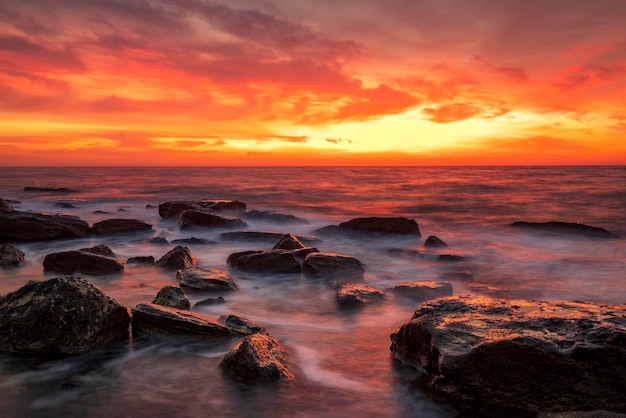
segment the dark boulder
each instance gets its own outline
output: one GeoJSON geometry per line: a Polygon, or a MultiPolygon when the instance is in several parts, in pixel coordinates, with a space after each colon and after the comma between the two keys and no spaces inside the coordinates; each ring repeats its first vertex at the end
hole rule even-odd
{"type": "Polygon", "coordinates": [[[185,210],[194,210],[207,211],[221,213],[229,213],[239,215],[245,214],[246,208],[246,204],[240,201],[224,200],[199,200],[195,201],[170,201],[159,205],[159,213],[162,218],[177,217],[185,210]]]}
{"type": "Polygon", "coordinates": [[[184,292],[180,287],[174,286],[165,286],[160,289],[152,303],[158,305],[184,310],[189,310],[191,306],[189,300],[186,296],[184,292]]]}
{"type": "Polygon", "coordinates": [[[442,240],[436,236],[432,235],[431,235],[425,240],[424,245],[424,247],[429,248],[441,248],[448,247],[448,245],[442,240]]]}
{"type": "Polygon", "coordinates": [[[193,267],[180,270],[177,271],[176,276],[180,287],[190,291],[201,291],[216,292],[233,291],[238,289],[238,287],[234,280],[226,273],[215,269],[200,267],[193,267]]]}
{"type": "Polygon", "coordinates": [[[55,214],[23,212],[11,209],[11,206],[5,203],[1,206],[0,213],[0,241],[29,241],[50,240],[66,238],[85,237],[92,231],[87,223],[76,216],[55,214]]]}
{"type": "Polygon", "coordinates": [[[441,254],[437,257],[437,261],[446,262],[463,262],[468,260],[464,257],[459,255],[451,254],[441,254]]]}
{"type": "Polygon", "coordinates": [[[225,303],[227,301],[221,296],[220,296],[216,298],[209,298],[199,301],[194,304],[194,309],[199,307],[208,306],[225,303]]]}
{"type": "MultiPolygon", "coordinates": [[[[232,232],[225,232],[220,235],[220,240],[230,242],[253,242],[269,244],[273,245],[282,238],[285,234],[276,232],[260,231],[236,231],[232,232]]],[[[301,242],[307,245],[315,245],[322,242],[319,238],[308,236],[303,236],[297,235],[296,238],[301,242]]]]}
{"type": "Polygon", "coordinates": [[[291,234],[284,234],[278,242],[272,249],[275,250],[293,250],[302,249],[306,247],[297,237],[291,234]]]}
{"type": "Polygon", "coordinates": [[[245,217],[248,219],[264,221],[276,223],[281,224],[309,224],[308,220],[294,216],[294,215],[278,213],[273,211],[265,211],[254,210],[246,212],[245,217]]]}
{"type": "Polygon", "coordinates": [[[346,307],[356,307],[384,300],[385,296],[385,292],[367,285],[363,284],[348,283],[342,285],[337,289],[336,298],[339,305],[346,307]]]}
{"type": "Polygon", "coordinates": [[[558,234],[574,235],[586,237],[599,238],[618,238],[621,237],[603,228],[596,227],[578,223],[560,222],[553,221],[549,222],[520,222],[512,222],[511,226],[527,230],[534,231],[558,234]]]}
{"type": "Polygon", "coordinates": [[[129,258],[126,262],[126,264],[139,264],[154,265],[155,263],[155,258],[152,256],[136,256],[138,257],[133,257],[129,258]]]}
{"type": "Polygon", "coordinates": [[[391,350],[400,360],[423,369],[429,378],[431,388],[462,405],[485,408],[485,404],[494,408],[517,410],[532,416],[540,411],[604,410],[624,413],[626,407],[626,305],[607,305],[579,302],[547,302],[495,299],[482,296],[459,296],[438,299],[421,304],[411,319],[391,335],[391,350]]]}
{"type": "Polygon", "coordinates": [[[108,219],[95,223],[92,228],[93,232],[98,235],[122,233],[148,233],[152,231],[152,226],[141,220],[135,219],[108,219]]]}
{"type": "Polygon", "coordinates": [[[420,236],[419,226],[415,220],[402,217],[366,217],[364,218],[357,218],[338,224],[338,230],[343,231],[363,232],[372,233],[388,234],[411,235],[420,236]]]}
{"type": "Polygon", "coordinates": [[[225,356],[220,365],[226,374],[236,380],[246,383],[275,381],[280,380],[293,380],[294,376],[285,363],[286,359],[286,353],[275,338],[265,333],[258,333],[247,336],[239,343],[225,356]]]}
{"type": "Polygon", "coordinates": [[[21,288],[0,298],[0,349],[44,355],[71,355],[88,352],[102,347],[114,341],[128,337],[129,315],[127,309],[106,295],[98,288],[84,279],[71,276],[61,276],[42,282],[31,281],[21,288]]]}
{"type": "Polygon", "coordinates": [[[116,256],[115,254],[108,246],[104,245],[98,245],[96,246],[87,248],[83,248],[78,251],[81,251],[96,254],[108,257],[115,258],[116,256]]]}
{"type": "Polygon", "coordinates": [[[337,278],[362,278],[365,270],[364,265],[356,258],[340,254],[317,252],[312,252],[306,256],[302,268],[303,272],[308,276],[314,277],[337,278]]]}
{"type": "Polygon", "coordinates": [[[248,226],[245,222],[237,218],[218,215],[207,211],[197,210],[185,210],[180,215],[178,223],[179,227],[183,229],[194,227],[221,228],[242,228],[248,226]]]}
{"type": "Polygon", "coordinates": [[[87,251],[79,250],[70,250],[46,255],[43,264],[44,271],[66,274],[71,274],[77,272],[93,275],[120,273],[124,268],[124,264],[114,258],[87,251]]]}
{"type": "Polygon", "coordinates": [[[230,329],[235,331],[241,334],[248,335],[266,332],[266,328],[245,317],[238,315],[232,314],[227,315],[223,315],[218,318],[218,321],[229,327],[230,329]]]}
{"type": "Polygon", "coordinates": [[[219,323],[214,319],[191,311],[171,308],[154,304],[139,304],[132,309],[132,326],[133,334],[141,334],[165,337],[173,337],[191,339],[211,339],[228,337],[232,336],[232,331],[227,327],[219,323]]]}
{"type": "Polygon", "coordinates": [[[301,272],[300,263],[292,251],[275,250],[269,251],[246,251],[232,254],[228,257],[227,262],[231,267],[244,271],[268,274],[296,274],[301,272]]]}
{"type": "Polygon", "coordinates": [[[10,243],[6,243],[4,244],[0,244],[0,267],[17,267],[23,265],[26,261],[25,257],[25,253],[20,250],[14,245],[10,243]]]}
{"type": "Polygon", "coordinates": [[[191,252],[188,247],[177,246],[161,257],[156,263],[157,266],[174,270],[179,270],[187,268],[195,267],[199,261],[191,252]]]}
{"type": "Polygon", "coordinates": [[[0,213],[14,212],[15,211],[14,207],[10,204],[10,202],[2,198],[0,198],[0,213]]]}
{"type": "Polygon", "coordinates": [[[171,243],[177,245],[201,245],[216,244],[217,242],[203,238],[189,237],[191,238],[178,239],[172,240],[171,243]]]}
{"type": "Polygon", "coordinates": [[[407,298],[416,301],[423,301],[453,295],[453,290],[452,286],[448,281],[441,282],[425,281],[423,282],[414,282],[395,285],[389,288],[389,291],[393,292],[395,295],[407,298]]]}
{"type": "Polygon", "coordinates": [[[166,238],[157,236],[149,239],[149,243],[155,245],[168,245],[169,243],[166,238]]]}

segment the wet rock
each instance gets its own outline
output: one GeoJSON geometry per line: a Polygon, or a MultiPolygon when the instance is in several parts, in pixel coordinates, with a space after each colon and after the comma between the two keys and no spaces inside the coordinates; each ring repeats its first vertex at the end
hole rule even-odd
{"type": "Polygon", "coordinates": [[[234,291],[238,289],[238,287],[234,280],[228,274],[216,269],[198,267],[194,267],[177,271],[176,275],[179,285],[183,288],[190,291],[202,291],[215,292],[234,291]]]}
{"type": "Polygon", "coordinates": [[[152,226],[141,220],[135,219],[108,219],[95,223],[92,228],[94,233],[100,235],[122,233],[138,233],[142,232],[147,233],[152,231],[152,226]]]}
{"type": "Polygon", "coordinates": [[[317,252],[312,252],[306,256],[302,268],[303,272],[308,276],[314,277],[337,278],[362,278],[365,270],[364,265],[356,258],[340,254],[317,252]]]}
{"type": "Polygon", "coordinates": [[[0,349],[44,355],[72,355],[88,352],[102,347],[114,341],[127,337],[130,319],[127,309],[105,294],[98,288],[84,279],[71,276],[61,276],[42,282],[30,282],[18,290],[0,298],[0,349]]]}
{"type": "Polygon", "coordinates": [[[246,208],[246,204],[240,201],[222,200],[199,200],[197,201],[170,201],[159,205],[159,213],[162,218],[179,217],[182,212],[186,210],[195,210],[228,213],[228,212],[239,215],[245,213],[246,208]]]}
{"type": "Polygon", "coordinates": [[[458,255],[450,254],[442,254],[437,257],[438,262],[439,261],[444,262],[461,262],[466,261],[466,258],[462,256],[458,255]]]}
{"type": "Polygon", "coordinates": [[[154,237],[149,240],[150,245],[151,244],[158,245],[165,245],[169,244],[169,243],[166,238],[162,237],[154,237]]]}
{"type": "Polygon", "coordinates": [[[247,336],[238,344],[225,356],[220,365],[227,375],[238,381],[248,383],[268,381],[287,380],[293,380],[294,376],[286,365],[286,353],[275,338],[265,333],[259,333],[247,336]]]}
{"type": "Polygon", "coordinates": [[[292,250],[290,251],[298,261],[302,263],[310,253],[318,253],[320,252],[317,248],[313,247],[306,247],[304,248],[292,250]]]}
{"type": "Polygon", "coordinates": [[[306,247],[297,237],[291,234],[284,234],[278,242],[272,249],[275,250],[293,250],[302,249],[306,247]]]}
{"type": "Polygon", "coordinates": [[[151,204],[146,204],[145,208],[148,209],[156,209],[159,207],[151,204]]]}
{"type": "Polygon", "coordinates": [[[194,305],[194,309],[199,307],[212,305],[224,303],[226,302],[224,298],[220,296],[216,298],[210,298],[203,300],[199,301],[194,305]]]}
{"type": "Polygon", "coordinates": [[[73,204],[68,202],[57,202],[52,206],[65,209],[74,209],[77,207],[73,204]]]}
{"type": "Polygon", "coordinates": [[[111,212],[104,211],[100,210],[96,210],[91,213],[96,214],[110,214],[111,212]]]}
{"type": "Polygon", "coordinates": [[[424,245],[424,247],[429,248],[441,248],[448,247],[448,245],[442,240],[436,236],[432,235],[431,235],[425,240],[424,245]]]}
{"type": "Polygon", "coordinates": [[[199,210],[185,210],[180,215],[178,223],[179,227],[182,229],[199,226],[199,227],[216,228],[240,228],[248,226],[245,222],[237,218],[218,215],[210,212],[199,210]]]}
{"type": "Polygon", "coordinates": [[[381,290],[372,287],[368,285],[351,283],[347,284],[344,284],[339,287],[336,294],[337,301],[341,306],[348,307],[356,307],[384,300],[385,296],[385,292],[381,290]]]}
{"type": "Polygon", "coordinates": [[[174,286],[165,286],[160,289],[152,303],[158,305],[178,309],[185,310],[189,310],[191,306],[189,300],[186,296],[184,292],[180,287],[174,286]]]}
{"type": "Polygon", "coordinates": [[[10,202],[2,198],[0,198],[0,213],[14,212],[15,211],[14,207],[10,204],[10,202]]]}
{"type": "MultiPolygon", "coordinates": [[[[234,232],[225,232],[220,235],[220,240],[230,242],[251,242],[253,241],[259,243],[274,244],[281,239],[285,234],[276,232],[258,231],[236,231],[234,232]]],[[[316,245],[322,242],[319,238],[307,236],[296,235],[296,238],[301,242],[307,245],[316,245]]]]}
{"type": "Polygon", "coordinates": [[[250,335],[258,333],[262,333],[266,332],[266,328],[245,317],[238,315],[232,314],[227,315],[223,315],[218,318],[218,321],[229,327],[230,329],[242,334],[246,335],[250,335]]]}
{"type": "Polygon", "coordinates": [[[88,224],[77,216],[54,214],[24,212],[11,209],[11,205],[3,203],[0,209],[0,241],[29,241],[50,240],[68,238],[83,237],[90,234],[91,230],[88,224]]]}
{"type": "Polygon", "coordinates": [[[155,258],[152,256],[136,256],[138,257],[133,257],[129,258],[126,262],[126,264],[146,264],[151,265],[155,264],[155,258]]]}
{"type": "Polygon", "coordinates": [[[423,369],[430,378],[430,387],[461,404],[482,405],[519,410],[528,414],[545,411],[603,410],[617,412],[626,411],[626,340],[626,305],[607,305],[578,302],[547,302],[495,299],[478,296],[460,296],[438,299],[421,304],[411,319],[391,335],[391,350],[400,360],[423,369]]]}
{"type": "Polygon", "coordinates": [[[279,213],[272,211],[265,211],[254,210],[246,212],[245,217],[248,219],[266,221],[281,224],[309,224],[308,220],[292,215],[279,213]]]}
{"type": "Polygon", "coordinates": [[[22,189],[26,192],[34,192],[57,193],[64,194],[75,193],[79,193],[79,191],[74,189],[63,187],[57,188],[43,187],[39,187],[27,186],[22,189]]]}
{"type": "Polygon", "coordinates": [[[87,251],[79,250],[72,250],[56,253],[52,253],[45,256],[43,264],[44,271],[66,274],[71,274],[77,272],[85,274],[96,275],[118,273],[124,269],[124,264],[114,258],[87,251]]]}
{"type": "Polygon", "coordinates": [[[227,327],[219,323],[214,319],[203,315],[185,310],[171,308],[154,304],[139,304],[132,309],[132,329],[134,334],[144,334],[165,337],[174,337],[194,339],[209,339],[229,337],[232,335],[232,331],[227,327]]]}
{"type": "Polygon", "coordinates": [[[362,218],[356,218],[339,224],[336,228],[340,231],[357,232],[387,234],[410,235],[420,236],[419,226],[415,220],[402,217],[366,217],[362,218]]]}
{"type": "Polygon", "coordinates": [[[406,283],[395,285],[389,288],[389,290],[398,296],[409,298],[416,301],[422,301],[453,295],[453,286],[447,281],[442,282],[426,281],[422,282],[418,282],[406,283]]]}
{"type": "Polygon", "coordinates": [[[195,267],[199,261],[191,252],[188,247],[178,246],[168,252],[156,262],[156,266],[174,270],[179,270],[187,268],[195,267]]]}
{"type": "Polygon", "coordinates": [[[296,274],[301,272],[300,263],[292,251],[278,250],[272,250],[270,251],[247,251],[230,254],[226,262],[232,267],[240,270],[268,274],[296,274]]]}
{"type": "Polygon", "coordinates": [[[78,251],[81,251],[96,254],[108,257],[115,258],[116,256],[115,254],[108,246],[104,245],[98,245],[96,246],[87,248],[83,248],[78,251]]]}
{"type": "Polygon", "coordinates": [[[0,244],[0,267],[17,267],[23,265],[26,261],[25,257],[25,253],[20,250],[14,245],[10,243],[6,243],[4,244],[0,244]]]}
{"type": "Polygon", "coordinates": [[[171,241],[172,244],[179,245],[183,244],[184,245],[201,245],[216,244],[217,242],[210,240],[202,238],[190,237],[191,238],[180,239],[176,239],[171,241]]]}
{"type": "Polygon", "coordinates": [[[559,234],[563,234],[597,238],[619,238],[620,236],[609,231],[603,228],[596,227],[578,223],[560,222],[553,221],[547,222],[523,222],[522,221],[512,223],[511,226],[527,230],[559,234]]]}

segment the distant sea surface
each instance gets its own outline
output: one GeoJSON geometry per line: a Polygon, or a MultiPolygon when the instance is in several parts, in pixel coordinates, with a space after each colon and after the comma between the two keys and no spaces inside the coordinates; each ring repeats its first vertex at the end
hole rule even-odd
{"type": "MultiPolygon", "coordinates": [[[[192,236],[214,240],[219,244],[189,247],[204,266],[227,270],[225,259],[231,252],[266,248],[254,242],[220,242],[221,230],[180,230],[173,220],[161,220],[156,206],[170,200],[227,199],[244,201],[249,209],[270,210],[306,218],[309,224],[283,225],[249,219],[249,229],[312,235],[316,228],[366,216],[404,216],[417,220],[422,234],[421,240],[324,238],[318,249],[355,256],[367,265],[364,282],[382,289],[405,282],[449,280],[456,294],[476,294],[513,299],[580,300],[602,303],[626,303],[626,239],[607,240],[529,233],[509,226],[513,221],[556,221],[585,223],[626,237],[626,167],[590,167],[250,167],[24,168],[0,167],[0,197],[14,201],[16,210],[75,214],[91,224],[109,218],[139,218],[153,225],[155,235],[170,240],[192,236]],[[435,234],[450,246],[441,252],[464,256],[465,262],[447,263],[389,253],[390,247],[424,251],[423,240],[435,234]],[[26,186],[73,189],[75,193],[24,192],[26,186]]],[[[226,380],[217,365],[235,341],[204,345],[138,340],[88,355],[42,362],[0,353],[0,410],[8,416],[326,416],[457,417],[455,408],[433,401],[419,385],[419,372],[396,363],[389,351],[389,334],[410,318],[417,304],[388,297],[386,302],[347,313],[336,305],[334,289],[303,277],[248,276],[231,272],[241,289],[225,296],[226,303],[199,308],[195,311],[214,317],[235,312],[262,324],[285,345],[296,373],[297,383],[243,387],[226,380]]],[[[44,280],[55,275],[42,272],[45,254],[100,244],[108,244],[121,260],[140,255],[161,256],[173,246],[149,244],[148,237],[116,236],[18,244],[28,259],[26,267],[0,270],[0,295],[17,289],[30,280],[44,280]]],[[[151,301],[162,286],[176,283],[175,275],[152,267],[128,265],[122,275],[84,276],[127,307],[151,301]]],[[[210,295],[190,295],[192,304],[210,295]]]]}

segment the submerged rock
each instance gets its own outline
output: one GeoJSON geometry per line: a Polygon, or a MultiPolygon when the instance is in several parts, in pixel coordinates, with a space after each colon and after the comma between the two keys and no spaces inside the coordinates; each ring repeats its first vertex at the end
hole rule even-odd
{"type": "Polygon", "coordinates": [[[194,304],[194,309],[198,307],[207,306],[224,303],[227,301],[221,296],[220,296],[216,298],[209,298],[199,301],[198,302],[194,304]]]}
{"type": "Polygon", "coordinates": [[[45,256],[43,264],[44,271],[48,271],[65,274],[71,274],[77,272],[93,275],[120,273],[124,268],[124,264],[112,257],[92,252],[88,250],[73,250],[49,254],[45,256]]]}
{"type": "Polygon", "coordinates": [[[132,327],[133,333],[151,335],[165,337],[175,337],[193,339],[209,339],[229,337],[232,335],[232,331],[227,327],[219,323],[214,319],[203,315],[185,310],[171,308],[154,304],[139,304],[132,309],[132,327]]]}
{"type": "Polygon", "coordinates": [[[224,358],[219,366],[230,376],[236,380],[248,383],[267,381],[288,380],[293,380],[294,376],[285,363],[286,357],[286,353],[275,338],[265,333],[259,333],[247,336],[230,351],[224,358]]]}
{"type": "Polygon", "coordinates": [[[603,228],[596,227],[578,223],[560,222],[553,221],[549,222],[525,222],[521,221],[512,223],[511,226],[528,230],[552,233],[574,235],[597,238],[618,238],[621,237],[603,228]]]}
{"type": "Polygon", "coordinates": [[[92,231],[87,223],[78,217],[70,215],[25,212],[14,210],[11,205],[5,202],[0,209],[0,241],[29,241],[50,240],[66,238],[85,237],[92,231]]]}
{"type": "Polygon", "coordinates": [[[142,264],[151,265],[155,264],[155,258],[152,256],[135,256],[137,257],[132,257],[127,260],[125,264],[142,264]]]}
{"type": "Polygon", "coordinates": [[[0,298],[0,349],[46,355],[70,355],[88,352],[102,347],[114,341],[127,337],[130,319],[127,309],[103,293],[100,289],[83,279],[71,276],[61,276],[42,282],[30,282],[18,290],[0,298]]]}
{"type": "Polygon", "coordinates": [[[246,204],[240,201],[224,200],[199,200],[195,201],[172,201],[163,203],[159,205],[159,213],[162,218],[177,217],[185,210],[196,210],[226,213],[228,212],[239,215],[245,213],[246,209],[246,204]]]}
{"type": "MultiPolygon", "coordinates": [[[[261,243],[274,244],[281,239],[285,234],[276,232],[260,231],[236,231],[234,232],[225,232],[220,235],[220,240],[231,242],[249,242],[253,241],[261,243]]],[[[322,242],[319,238],[308,236],[295,235],[295,237],[301,242],[307,245],[315,245],[322,242]]]]}
{"type": "Polygon", "coordinates": [[[25,257],[25,253],[20,250],[14,245],[10,243],[6,243],[4,244],[0,244],[0,267],[17,267],[23,265],[26,261],[25,257]]]}
{"type": "Polygon", "coordinates": [[[201,245],[216,244],[217,242],[210,240],[202,238],[190,237],[191,238],[178,239],[172,240],[171,243],[177,245],[182,245],[180,244],[189,245],[201,245]]]}
{"type": "Polygon", "coordinates": [[[302,268],[303,272],[308,276],[314,277],[335,278],[362,278],[365,270],[364,265],[356,258],[345,255],[332,253],[312,252],[306,256],[302,268]]]}
{"type": "Polygon", "coordinates": [[[189,300],[186,296],[184,292],[180,287],[174,286],[165,286],[160,289],[152,303],[158,305],[184,310],[189,310],[191,306],[189,300]]]}
{"type": "MultiPolygon", "coordinates": [[[[339,224],[336,228],[337,231],[341,231],[369,233],[408,235],[420,236],[419,226],[415,220],[402,217],[366,217],[362,218],[356,218],[339,224]]],[[[329,228],[328,232],[332,232],[329,228]]]]}
{"type": "Polygon", "coordinates": [[[237,218],[218,215],[210,212],[199,210],[185,210],[180,215],[178,223],[179,227],[183,229],[194,227],[221,228],[242,228],[248,226],[245,222],[237,218]]]}
{"type": "Polygon", "coordinates": [[[442,240],[436,236],[432,235],[431,235],[425,240],[424,245],[424,247],[429,248],[441,248],[448,247],[448,245],[442,240]]]}
{"type": "Polygon", "coordinates": [[[79,191],[74,189],[63,187],[56,188],[46,187],[41,187],[27,186],[25,187],[24,187],[23,191],[28,192],[37,192],[58,193],[65,194],[74,193],[78,193],[79,191]]]}
{"type": "Polygon", "coordinates": [[[404,283],[392,286],[388,290],[401,297],[409,298],[416,301],[423,301],[453,295],[453,290],[452,285],[446,281],[440,282],[425,281],[419,282],[404,283]]]}
{"type": "Polygon", "coordinates": [[[484,405],[520,411],[531,414],[541,411],[601,410],[621,412],[626,411],[626,340],[626,305],[607,305],[578,302],[547,302],[495,299],[477,296],[460,296],[438,299],[421,304],[411,319],[391,335],[391,350],[400,360],[423,369],[430,378],[430,387],[461,404],[484,405]]]}
{"type": "Polygon", "coordinates": [[[300,264],[293,251],[281,250],[272,250],[270,251],[247,251],[235,253],[229,255],[227,262],[231,267],[245,271],[269,274],[296,274],[301,272],[300,264]]]}
{"type": "Polygon", "coordinates": [[[238,289],[238,287],[234,280],[226,273],[215,269],[200,267],[194,267],[176,271],[176,277],[180,286],[185,289],[192,291],[202,291],[215,292],[234,291],[238,289]]]}
{"type": "Polygon", "coordinates": [[[92,228],[94,233],[100,235],[122,233],[148,233],[152,231],[152,226],[141,220],[135,219],[108,219],[95,223],[92,228]]]}
{"type": "Polygon", "coordinates": [[[165,245],[169,244],[169,243],[166,238],[157,236],[157,237],[150,238],[148,242],[151,244],[158,245],[165,245]]]}
{"type": "Polygon", "coordinates": [[[339,287],[336,294],[337,301],[341,306],[350,307],[354,307],[381,301],[385,299],[385,292],[383,291],[364,284],[344,284],[339,287]]]}
{"type": "Polygon", "coordinates": [[[218,321],[224,324],[233,330],[245,335],[250,335],[258,333],[266,332],[265,327],[261,326],[253,321],[245,317],[238,315],[232,314],[227,315],[223,315],[218,318],[218,321]]]}
{"type": "Polygon", "coordinates": [[[292,215],[279,213],[272,211],[265,211],[254,210],[246,212],[245,217],[249,219],[265,221],[282,224],[309,224],[308,220],[292,215]]]}
{"type": "Polygon", "coordinates": [[[178,246],[169,251],[159,259],[156,263],[157,266],[173,270],[177,270],[194,267],[198,264],[199,260],[195,257],[187,247],[178,246]]]}

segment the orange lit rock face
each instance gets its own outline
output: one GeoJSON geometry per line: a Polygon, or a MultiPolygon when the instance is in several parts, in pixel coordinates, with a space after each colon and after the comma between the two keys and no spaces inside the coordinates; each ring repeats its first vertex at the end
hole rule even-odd
{"type": "Polygon", "coordinates": [[[458,402],[463,401],[470,404],[483,404],[526,411],[550,411],[592,409],[623,411],[626,407],[626,395],[623,391],[626,383],[626,307],[622,305],[602,305],[578,302],[544,302],[496,299],[474,296],[460,296],[434,300],[420,305],[411,319],[391,335],[391,350],[402,361],[422,368],[430,377],[430,386],[458,402]]]}

